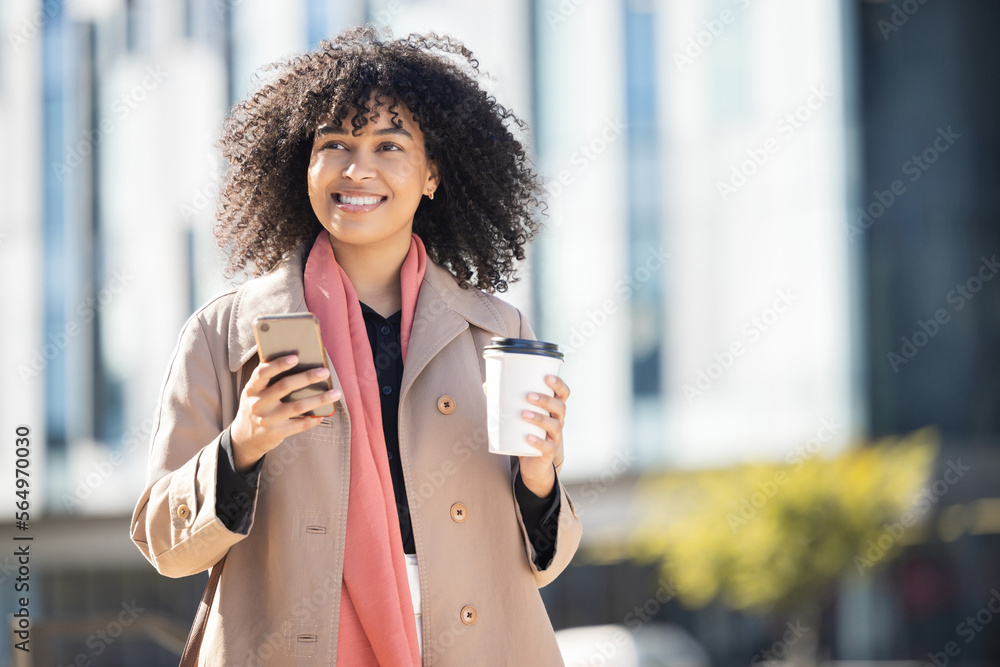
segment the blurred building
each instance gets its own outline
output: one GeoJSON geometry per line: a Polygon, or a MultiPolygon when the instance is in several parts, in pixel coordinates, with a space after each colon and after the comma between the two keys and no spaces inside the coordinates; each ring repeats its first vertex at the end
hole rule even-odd
{"type": "MultiPolygon", "coordinates": [[[[643,469],[719,466],[752,459],[780,459],[833,423],[823,455],[856,440],[938,424],[946,437],[944,459],[964,456],[976,470],[934,512],[951,518],[884,576],[840,592],[822,632],[838,658],[920,657],[947,642],[965,613],[981,608],[997,580],[998,525],[957,519],[995,496],[1000,288],[991,281],[997,242],[998,140],[992,101],[1000,59],[991,33],[999,10],[985,0],[915,3],[598,0],[439,1],[403,0],[207,0],[8,0],[0,11],[0,136],[13,159],[0,161],[7,205],[0,212],[0,269],[14,325],[1,328],[5,433],[24,423],[32,427],[36,553],[32,616],[50,631],[51,665],[102,655],[107,664],[176,665],[175,648],[194,612],[205,576],[170,581],[155,573],[127,538],[128,517],[144,485],[146,451],[159,387],[181,325],[191,312],[225,287],[211,230],[222,164],[213,146],[228,108],[260,84],[253,74],[264,64],[309,48],[362,20],[388,23],[396,35],[431,29],[463,39],[493,78],[483,85],[530,124],[539,169],[548,180],[549,216],[520,281],[504,297],[531,313],[535,333],[567,351],[563,375],[572,388],[565,472],[591,541],[623,539],[631,485],[643,469]],[[121,612],[123,603],[149,610],[116,642],[84,642],[121,612]]],[[[656,588],[655,575],[643,568],[580,565],[542,591],[555,626],[619,623],[656,588]]],[[[655,618],[680,623],[707,645],[720,665],[750,656],[770,642],[761,622],[713,608],[690,614],[671,604],[660,607],[655,618]]],[[[996,657],[995,640],[982,636],[962,657],[996,657]]],[[[13,576],[11,556],[0,556],[2,586],[13,576]]],[[[4,471],[13,469],[13,452],[0,453],[4,471]]]]}
{"type": "MultiPolygon", "coordinates": [[[[214,146],[226,111],[267,79],[262,65],[297,53],[357,22],[413,24],[462,35],[475,49],[484,67],[506,84],[496,93],[512,108],[530,110],[531,46],[527,3],[498,3],[474,17],[460,11],[461,4],[351,1],[175,0],[16,0],[0,7],[0,30],[5,38],[0,85],[0,110],[6,122],[0,130],[15,159],[4,160],[6,198],[0,246],[6,288],[4,301],[20,321],[0,334],[9,352],[3,363],[4,428],[28,423],[32,434],[32,528],[35,538],[31,607],[35,628],[36,664],[176,664],[175,652],[189,625],[206,577],[171,581],[155,573],[128,539],[128,519],[145,483],[145,460],[159,389],[182,324],[195,309],[227,286],[221,275],[223,257],[211,234],[223,165],[214,146]],[[125,603],[141,611],[123,635],[120,628],[109,642],[93,634],[118,618],[125,603]]],[[[0,578],[6,587],[17,572],[16,558],[0,555],[0,578]]],[[[0,457],[4,471],[13,470],[14,452],[5,448],[0,457]]],[[[531,294],[523,287],[510,293],[527,309],[531,294]]],[[[12,614],[14,599],[4,595],[0,611],[12,614]]],[[[10,655],[10,637],[3,633],[0,654],[10,655]]]]}

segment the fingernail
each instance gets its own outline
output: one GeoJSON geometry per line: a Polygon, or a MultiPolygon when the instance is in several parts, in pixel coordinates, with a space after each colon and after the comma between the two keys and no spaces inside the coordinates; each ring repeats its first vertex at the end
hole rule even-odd
{"type": "Polygon", "coordinates": [[[555,383],[556,381],[556,376],[552,375],[548,375],[546,379],[547,379],[547,381],[551,383],[555,383]]]}
{"type": "Polygon", "coordinates": [[[522,411],[522,416],[528,418],[534,419],[535,415],[536,414],[532,411],[524,410],[526,411],[522,411]]]}
{"type": "Polygon", "coordinates": [[[287,356],[285,360],[285,364],[289,366],[295,365],[297,363],[298,359],[297,355],[292,354],[294,355],[287,356]]]}
{"type": "Polygon", "coordinates": [[[528,399],[534,401],[538,400],[540,396],[536,393],[533,392],[528,394],[528,399]]]}
{"type": "Polygon", "coordinates": [[[341,391],[337,390],[332,390],[327,392],[326,393],[326,398],[334,399],[338,397],[341,391]]]}
{"type": "Polygon", "coordinates": [[[317,368],[319,369],[314,369],[312,373],[314,377],[321,378],[326,377],[330,372],[325,368],[317,368]]]}

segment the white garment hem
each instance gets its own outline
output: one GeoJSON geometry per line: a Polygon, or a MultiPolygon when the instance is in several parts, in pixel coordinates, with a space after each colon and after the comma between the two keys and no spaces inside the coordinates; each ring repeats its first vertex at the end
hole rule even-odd
{"type": "Polygon", "coordinates": [[[415,621],[419,652],[422,658],[422,634],[421,607],[419,577],[417,558],[416,554],[404,554],[406,562],[406,566],[415,621]]]}

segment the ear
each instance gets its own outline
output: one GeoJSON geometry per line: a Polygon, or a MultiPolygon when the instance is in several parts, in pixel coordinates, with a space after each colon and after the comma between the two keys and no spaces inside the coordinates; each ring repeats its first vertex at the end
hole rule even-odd
{"type": "Polygon", "coordinates": [[[440,183],[440,174],[438,166],[436,162],[430,159],[428,163],[429,174],[426,186],[427,185],[436,190],[440,183]]]}

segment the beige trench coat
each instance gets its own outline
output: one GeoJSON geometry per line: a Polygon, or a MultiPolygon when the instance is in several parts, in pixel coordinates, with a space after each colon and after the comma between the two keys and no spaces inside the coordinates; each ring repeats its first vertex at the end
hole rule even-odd
{"type": "MultiPolygon", "coordinates": [[[[265,457],[246,535],[227,530],[216,514],[216,479],[220,436],[236,416],[241,391],[257,361],[251,322],[259,315],[305,311],[302,275],[308,244],[303,244],[271,271],[213,299],[191,316],[184,326],[165,377],[151,440],[146,487],[131,519],[131,538],[159,573],[179,578],[207,570],[228,553],[206,633],[201,664],[216,666],[253,665],[335,665],[349,477],[350,415],[342,398],[336,404],[335,414],[306,432],[288,438],[265,457]]],[[[538,588],[550,583],[570,562],[582,537],[579,515],[562,483],[555,556],[548,568],[538,571],[512,488],[518,459],[487,452],[483,349],[492,335],[536,338],[517,308],[477,289],[462,290],[448,270],[429,261],[420,289],[402,382],[399,412],[399,444],[419,566],[422,612],[423,665],[479,665],[546,666],[563,664],[538,588]],[[438,407],[440,396],[451,396],[455,409],[446,414],[438,407]],[[465,505],[467,518],[459,522],[452,517],[455,504],[465,505]],[[474,623],[461,610],[474,607],[474,623]]]]}

